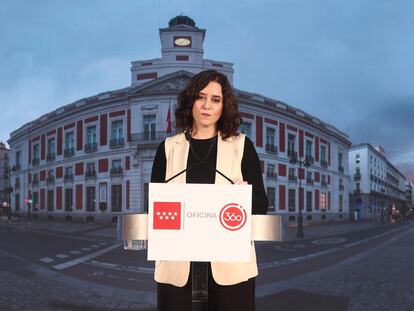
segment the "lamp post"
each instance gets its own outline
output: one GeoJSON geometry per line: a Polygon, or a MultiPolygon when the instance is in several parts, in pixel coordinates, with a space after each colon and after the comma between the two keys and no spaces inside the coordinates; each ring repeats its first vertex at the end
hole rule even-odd
{"type": "MultiPolygon", "coordinates": [[[[299,160],[297,157],[295,152],[291,157],[290,159],[290,163],[293,164],[299,164],[299,169],[298,173],[299,181],[299,198],[298,225],[297,236],[298,238],[302,238],[304,237],[303,226],[303,218],[302,209],[300,205],[300,195],[301,183],[301,179],[299,175],[299,171],[301,170],[302,166],[302,165],[306,168],[310,166],[310,164],[307,158],[305,156],[305,160],[301,160],[303,159],[299,157],[299,160]]],[[[306,172],[304,170],[304,178],[306,172]]]]}

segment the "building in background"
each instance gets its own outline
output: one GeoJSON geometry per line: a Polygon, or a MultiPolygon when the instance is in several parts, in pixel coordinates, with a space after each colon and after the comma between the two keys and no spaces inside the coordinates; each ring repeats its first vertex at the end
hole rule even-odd
{"type": "Polygon", "coordinates": [[[9,196],[8,198],[9,190],[9,168],[10,170],[9,163],[9,151],[3,142],[0,142],[0,205],[2,206],[4,201],[5,202],[9,202],[9,196]]]}
{"type": "Polygon", "coordinates": [[[406,194],[407,210],[408,216],[413,217],[414,205],[413,194],[414,196],[413,190],[413,186],[411,182],[407,180],[406,185],[406,194]]]}
{"type": "Polygon", "coordinates": [[[377,220],[383,221],[402,216],[406,213],[406,208],[407,204],[406,197],[406,178],[387,158],[384,150],[379,146],[374,147],[368,143],[363,143],[351,147],[349,154],[349,170],[351,177],[350,211],[354,219],[377,220]]]}
{"type": "MultiPolygon", "coordinates": [[[[197,27],[190,17],[178,16],[170,20],[169,27],[160,29],[161,47],[161,58],[131,62],[131,85],[126,88],[105,92],[79,100],[50,112],[12,132],[9,141],[13,165],[20,164],[12,176],[12,183],[19,179],[20,187],[13,192],[12,208],[18,213],[25,199],[32,197],[35,213],[40,217],[104,221],[113,220],[121,213],[146,211],[148,204],[148,189],[153,159],[158,145],[166,136],[174,134],[171,127],[177,95],[183,90],[194,74],[206,69],[214,69],[225,74],[233,82],[233,63],[203,59],[203,43],[206,31],[197,27]]],[[[303,111],[276,100],[234,88],[243,117],[241,129],[254,143],[260,158],[263,176],[270,205],[270,212],[281,214],[286,221],[296,221],[299,206],[303,209],[305,221],[345,220],[349,218],[349,192],[348,151],[351,144],[347,136],[334,127],[303,111]],[[305,160],[310,166],[302,167],[293,163],[292,159],[305,160]]]]}

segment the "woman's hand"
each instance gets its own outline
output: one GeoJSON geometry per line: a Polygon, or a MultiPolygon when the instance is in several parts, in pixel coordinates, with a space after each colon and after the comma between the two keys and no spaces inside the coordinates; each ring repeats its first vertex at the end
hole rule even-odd
{"type": "Polygon", "coordinates": [[[234,184],[236,185],[240,185],[244,184],[242,185],[246,185],[248,184],[247,181],[243,181],[243,180],[239,178],[234,178],[236,179],[233,179],[234,184]]]}

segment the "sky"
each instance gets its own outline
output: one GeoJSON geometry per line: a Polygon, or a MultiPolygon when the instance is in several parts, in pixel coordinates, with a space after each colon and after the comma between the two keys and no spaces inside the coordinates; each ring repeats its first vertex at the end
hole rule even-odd
{"type": "Polygon", "coordinates": [[[204,58],[232,62],[234,66],[234,86],[239,89],[260,94],[302,109],[348,134],[352,143],[367,142],[384,147],[390,161],[414,182],[414,1],[408,0],[216,0],[81,0],[61,1],[1,0],[0,5],[0,103],[2,119],[0,130],[0,141],[8,141],[11,132],[28,122],[63,105],[106,91],[130,86],[130,61],[160,57],[160,43],[158,29],[167,27],[170,19],[181,14],[191,17],[199,28],[207,29],[204,44],[204,58]]]}

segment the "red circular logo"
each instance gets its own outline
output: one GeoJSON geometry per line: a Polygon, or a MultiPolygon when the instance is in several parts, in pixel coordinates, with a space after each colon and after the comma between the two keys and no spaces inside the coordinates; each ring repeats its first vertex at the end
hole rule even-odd
{"type": "Polygon", "coordinates": [[[219,218],[220,220],[221,225],[226,229],[231,231],[235,231],[241,229],[244,225],[246,223],[247,217],[246,211],[239,205],[235,203],[231,203],[226,205],[221,209],[219,218]]]}

